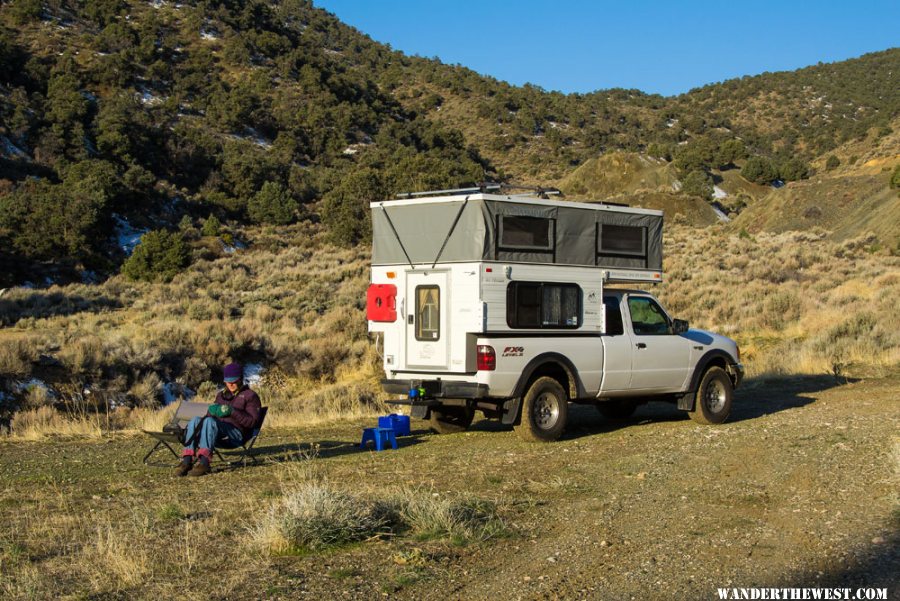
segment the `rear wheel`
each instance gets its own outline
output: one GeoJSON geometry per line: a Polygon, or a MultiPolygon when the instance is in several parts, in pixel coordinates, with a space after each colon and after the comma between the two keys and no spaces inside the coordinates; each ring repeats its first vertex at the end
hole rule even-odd
{"type": "Polygon", "coordinates": [[[460,406],[444,406],[437,408],[430,409],[429,425],[432,430],[439,434],[448,434],[461,432],[466,430],[472,423],[474,416],[474,410],[468,407],[460,406]]]}
{"type": "Polygon", "coordinates": [[[568,399],[566,392],[556,379],[544,376],[534,381],[524,397],[520,422],[515,429],[523,439],[536,442],[548,442],[558,439],[565,429],[567,419],[568,399]]]}
{"type": "Polygon", "coordinates": [[[728,375],[722,368],[714,366],[708,369],[703,375],[695,397],[694,410],[688,412],[691,419],[696,422],[704,424],[719,424],[724,422],[730,414],[733,392],[733,385],[728,375]]]}
{"type": "Polygon", "coordinates": [[[605,401],[597,404],[596,407],[600,414],[608,419],[615,420],[621,420],[632,416],[636,409],[637,403],[629,401],[605,401]]]}

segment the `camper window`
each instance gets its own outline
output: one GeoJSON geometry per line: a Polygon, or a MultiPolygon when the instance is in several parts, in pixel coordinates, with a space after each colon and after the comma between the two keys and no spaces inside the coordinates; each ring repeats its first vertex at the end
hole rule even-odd
{"type": "Polygon", "coordinates": [[[576,284],[567,284],[528,282],[510,282],[507,291],[507,323],[509,327],[521,329],[556,328],[578,328],[581,323],[581,290],[576,284]]]}
{"type": "Polygon", "coordinates": [[[418,341],[437,341],[440,336],[440,291],[438,286],[416,286],[415,300],[416,304],[415,311],[416,319],[415,336],[418,341]]]}
{"type": "Polygon", "coordinates": [[[631,256],[646,257],[646,243],[647,227],[604,224],[599,224],[597,240],[597,256],[631,256]]]}
{"type": "Polygon", "coordinates": [[[548,218],[506,215],[498,215],[499,247],[504,250],[523,250],[551,252],[555,245],[555,220],[548,218]]]}

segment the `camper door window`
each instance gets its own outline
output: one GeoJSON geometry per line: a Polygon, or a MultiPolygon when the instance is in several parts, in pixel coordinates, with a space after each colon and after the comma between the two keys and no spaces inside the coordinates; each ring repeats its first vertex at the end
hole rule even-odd
{"type": "Polygon", "coordinates": [[[415,300],[416,304],[415,311],[416,319],[415,336],[418,341],[438,341],[440,336],[440,290],[438,286],[416,286],[415,300]]]}
{"type": "Polygon", "coordinates": [[[506,215],[498,215],[499,244],[500,250],[525,250],[543,252],[552,252],[555,245],[555,220],[548,218],[506,215]]]}
{"type": "Polygon", "coordinates": [[[582,296],[580,287],[575,284],[568,284],[529,282],[511,282],[507,289],[507,323],[510,328],[523,329],[541,329],[545,328],[564,329],[578,328],[581,324],[582,296]]]}

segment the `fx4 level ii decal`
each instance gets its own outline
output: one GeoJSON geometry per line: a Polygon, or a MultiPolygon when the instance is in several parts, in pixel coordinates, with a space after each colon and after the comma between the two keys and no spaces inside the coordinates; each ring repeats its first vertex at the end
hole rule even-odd
{"type": "Polygon", "coordinates": [[[518,346],[507,346],[504,350],[501,357],[518,357],[523,356],[524,352],[524,347],[518,346]]]}

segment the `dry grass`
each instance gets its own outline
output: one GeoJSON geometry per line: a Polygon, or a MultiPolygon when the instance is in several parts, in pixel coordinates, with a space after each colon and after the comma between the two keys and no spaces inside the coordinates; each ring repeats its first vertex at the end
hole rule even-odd
{"type": "Polygon", "coordinates": [[[384,489],[351,492],[318,479],[293,484],[268,510],[251,530],[252,548],[274,555],[293,554],[339,546],[367,539],[400,534],[409,534],[419,539],[440,539],[462,544],[485,541],[508,533],[508,527],[498,515],[495,504],[489,501],[471,498],[452,498],[426,488],[402,488],[391,492],[384,489]]]}
{"type": "MultiPolygon", "coordinates": [[[[71,427],[43,412],[24,412],[16,418],[12,434],[27,438],[78,434],[96,436],[98,429],[160,426],[166,418],[138,411],[108,413],[109,407],[159,408],[163,382],[176,382],[200,391],[202,399],[212,399],[220,365],[233,360],[262,363],[267,369],[258,390],[271,411],[270,427],[291,427],[339,417],[367,416],[383,411],[384,395],[379,391],[380,361],[366,331],[364,299],[368,278],[368,249],[337,249],[324,244],[317,226],[301,225],[250,230],[251,250],[212,260],[201,260],[168,284],[131,283],[119,277],[92,286],[79,284],[45,290],[11,289],[4,297],[3,327],[0,331],[0,387],[7,395],[0,403],[0,413],[55,404],[75,414],[71,427]],[[16,389],[16,383],[31,377],[43,378],[55,390],[53,399],[16,389]],[[90,399],[82,398],[85,387],[93,390],[90,399]]],[[[824,232],[736,235],[719,226],[700,229],[670,224],[665,232],[666,281],[654,290],[674,315],[690,320],[691,324],[737,338],[750,375],[840,372],[849,375],[890,367],[900,362],[900,332],[892,325],[900,300],[900,258],[874,252],[868,236],[838,244],[827,240],[824,232]]]]}

